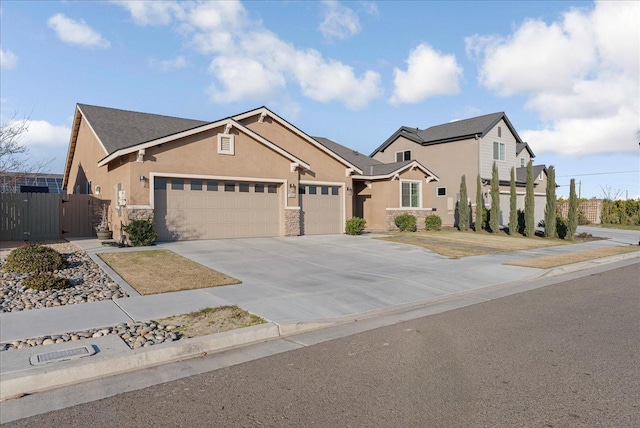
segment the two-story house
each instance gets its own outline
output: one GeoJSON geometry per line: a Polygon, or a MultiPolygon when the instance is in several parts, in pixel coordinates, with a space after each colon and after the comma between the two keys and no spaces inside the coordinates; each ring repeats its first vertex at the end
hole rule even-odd
{"type": "MultiPolygon", "coordinates": [[[[370,156],[384,163],[405,160],[416,160],[430,169],[440,179],[431,198],[432,206],[420,208],[427,210],[434,210],[441,217],[444,225],[454,225],[456,204],[459,199],[460,184],[462,175],[466,176],[468,196],[474,210],[476,198],[476,178],[479,174],[482,181],[483,203],[488,208],[491,202],[489,194],[493,162],[498,166],[500,185],[500,223],[504,225],[508,223],[510,194],[509,184],[511,167],[516,168],[517,201],[518,209],[523,209],[526,180],[526,166],[535,156],[528,144],[523,142],[504,111],[434,126],[424,129],[403,126],[382,143],[370,156]]],[[[535,212],[536,222],[543,219],[546,199],[546,169],[544,165],[534,166],[535,186],[535,212]]]]}

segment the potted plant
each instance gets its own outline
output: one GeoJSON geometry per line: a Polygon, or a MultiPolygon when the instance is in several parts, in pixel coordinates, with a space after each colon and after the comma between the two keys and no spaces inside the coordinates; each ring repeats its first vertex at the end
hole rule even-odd
{"type": "Polygon", "coordinates": [[[103,240],[112,239],[112,232],[109,227],[108,215],[109,213],[108,209],[108,205],[103,203],[100,209],[100,214],[101,220],[99,224],[96,229],[98,239],[103,240]]]}

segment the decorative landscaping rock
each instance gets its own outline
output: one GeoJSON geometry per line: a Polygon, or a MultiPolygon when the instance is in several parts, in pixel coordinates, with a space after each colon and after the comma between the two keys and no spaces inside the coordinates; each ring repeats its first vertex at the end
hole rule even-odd
{"type": "Polygon", "coordinates": [[[22,349],[37,346],[43,346],[58,343],[63,343],[82,339],[95,338],[110,335],[118,335],[132,349],[136,349],[142,347],[147,347],[166,342],[172,342],[181,338],[180,334],[173,332],[176,326],[168,325],[161,325],[154,321],[145,321],[143,322],[134,322],[122,323],[112,327],[100,328],[67,333],[15,341],[0,344],[0,351],[4,351],[16,349],[22,349]]]}
{"type": "Polygon", "coordinates": [[[86,253],[71,243],[61,243],[57,244],[46,244],[62,254],[68,263],[68,268],[53,272],[58,276],[68,279],[71,286],[64,289],[39,291],[23,287],[22,282],[29,274],[0,272],[0,313],[42,308],[128,297],[127,292],[121,289],[86,253]]]}

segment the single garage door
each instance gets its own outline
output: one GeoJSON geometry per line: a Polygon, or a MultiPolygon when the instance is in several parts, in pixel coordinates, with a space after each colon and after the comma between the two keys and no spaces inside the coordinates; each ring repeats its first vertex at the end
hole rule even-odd
{"type": "Polygon", "coordinates": [[[189,180],[156,178],[154,183],[155,201],[154,219],[160,240],[184,240],[280,236],[280,211],[279,184],[266,183],[231,182],[207,180],[189,180]]]}
{"type": "Polygon", "coordinates": [[[339,234],[343,232],[343,214],[341,187],[336,186],[306,185],[300,185],[299,190],[301,213],[301,231],[303,235],[335,234],[339,234]]]}

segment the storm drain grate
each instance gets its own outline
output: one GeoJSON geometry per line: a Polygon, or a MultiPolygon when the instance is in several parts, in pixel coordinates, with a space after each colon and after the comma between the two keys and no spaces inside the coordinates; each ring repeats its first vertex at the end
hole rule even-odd
{"type": "Polygon", "coordinates": [[[47,363],[67,360],[85,357],[95,354],[94,348],[89,346],[83,346],[59,351],[55,351],[42,354],[38,354],[31,357],[30,361],[32,365],[46,364],[47,363]]]}

